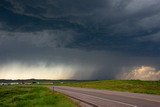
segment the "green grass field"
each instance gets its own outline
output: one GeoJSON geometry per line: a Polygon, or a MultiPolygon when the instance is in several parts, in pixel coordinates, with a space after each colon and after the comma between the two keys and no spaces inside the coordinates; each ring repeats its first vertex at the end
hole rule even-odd
{"type": "Polygon", "coordinates": [[[77,104],[76,104],[69,99],[65,96],[61,94],[54,92],[53,92],[46,87],[38,86],[24,86],[18,85],[20,86],[0,86],[0,107],[77,107],[77,104]]]}
{"type": "Polygon", "coordinates": [[[83,82],[75,82],[71,83],[57,84],[56,85],[70,86],[74,87],[91,88],[100,89],[111,90],[120,91],[129,92],[138,93],[155,94],[160,95],[160,81],[148,81],[132,80],[102,80],[104,81],[99,81],[83,82]]]}

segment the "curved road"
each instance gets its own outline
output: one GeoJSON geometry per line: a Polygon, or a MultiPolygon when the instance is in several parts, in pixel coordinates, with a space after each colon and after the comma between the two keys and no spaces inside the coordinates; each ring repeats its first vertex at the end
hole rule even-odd
{"type": "Polygon", "coordinates": [[[160,96],[156,95],[136,94],[138,93],[119,92],[114,91],[100,90],[93,89],[79,88],[68,87],[60,86],[54,86],[54,90],[58,92],[63,93],[68,96],[74,99],[79,100],[79,101],[87,104],[88,106],[89,107],[160,107],[160,96]]]}

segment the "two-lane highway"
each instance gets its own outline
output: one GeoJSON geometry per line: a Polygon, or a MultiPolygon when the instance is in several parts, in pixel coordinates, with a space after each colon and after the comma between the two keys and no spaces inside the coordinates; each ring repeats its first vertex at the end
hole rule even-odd
{"type": "Polygon", "coordinates": [[[156,95],[136,94],[138,93],[119,92],[113,91],[101,90],[91,89],[81,88],[65,87],[55,86],[54,89],[55,91],[63,93],[69,96],[70,97],[85,103],[91,106],[96,107],[160,107],[160,96],[156,95]]]}

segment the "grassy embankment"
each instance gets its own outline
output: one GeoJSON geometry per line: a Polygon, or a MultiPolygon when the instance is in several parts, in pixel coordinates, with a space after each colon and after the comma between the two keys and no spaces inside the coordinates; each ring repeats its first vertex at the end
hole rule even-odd
{"type": "Polygon", "coordinates": [[[63,95],[55,92],[53,93],[52,91],[45,87],[39,86],[0,86],[0,107],[74,107],[78,106],[69,99],[63,95]]]}
{"type": "Polygon", "coordinates": [[[83,82],[75,82],[71,83],[57,84],[56,85],[70,86],[74,87],[89,88],[101,89],[110,90],[120,91],[129,92],[138,93],[155,94],[160,95],[160,81],[148,81],[132,80],[102,80],[104,81],[99,81],[83,82]]]}

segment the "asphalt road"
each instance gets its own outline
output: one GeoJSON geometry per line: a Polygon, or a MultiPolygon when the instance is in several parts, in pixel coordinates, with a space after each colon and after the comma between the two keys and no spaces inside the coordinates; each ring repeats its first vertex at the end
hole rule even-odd
{"type": "Polygon", "coordinates": [[[93,89],[79,88],[68,87],[54,86],[54,90],[61,93],[65,94],[73,99],[79,100],[79,101],[84,103],[91,107],[160,107],[160,96],[156,95],[136,94],[138,93],[119,92],[114,91],[100,90],[93,89]]]}

